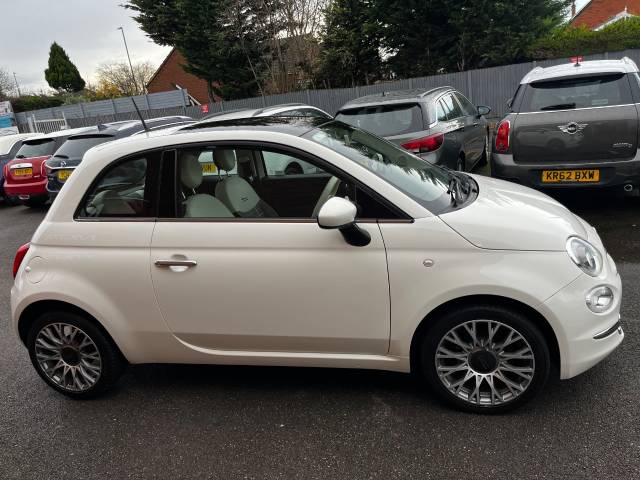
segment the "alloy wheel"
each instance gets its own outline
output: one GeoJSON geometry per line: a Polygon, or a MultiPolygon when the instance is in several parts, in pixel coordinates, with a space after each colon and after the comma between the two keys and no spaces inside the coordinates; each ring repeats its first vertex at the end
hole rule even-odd
{"type": "Polygon", "coordinates": [[[47,378],[58,386],[66,390],[74,392],[83,392],[92,388],[99,381],[102,371],[102,361],[99,350],[93,340],[81,329],[73,325],[65,323],[52,323],[43,327],[38,333],[35,340],[35,355],[38,365],[47,378]]]}
{"type": "Polygon", "coordinates": [[[447,390],[456,397],[470,404],[478,406],[497,406],[511,402],[524,393],[532,382],[535,371],[534,353],[529,343],[522,334],[512,327],[494,320],[471,320],[451,328],[441,339],[436,350],[435,359],[435,367],[439,379],[447,390]]]}

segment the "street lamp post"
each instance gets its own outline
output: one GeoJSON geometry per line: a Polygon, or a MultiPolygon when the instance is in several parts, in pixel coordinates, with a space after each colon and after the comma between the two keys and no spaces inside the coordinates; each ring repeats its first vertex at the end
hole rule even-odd
{"type": "Polygon", "coordinates": [[[122,33],[124,43],[131,71],[132,79],[135,90],[137,91],[138,86],[135,77],[134,71],[131,60],[127,44],[125,35],[124,30],[122,26],[118,27],[118,28],[122,33]]]}
{"type": "Polygon", "coordinates": [[[19,98],[21,95],[21,94],[19,86],[17,79],[16,74],[17,73],[13,72],[14,80],[16,87],[19,98]]]}

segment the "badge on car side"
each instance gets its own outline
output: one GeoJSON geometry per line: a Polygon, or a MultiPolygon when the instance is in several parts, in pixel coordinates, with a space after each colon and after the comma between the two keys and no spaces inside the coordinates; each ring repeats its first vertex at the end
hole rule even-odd
{"type": "Polygon", "coordinates": [[[559,125],[558,128],[563,132],[568,134],[573,135],[584,130],[588,125],[589,124],[580,124],[575,122],[571,122],[565,125],[559,125]]]}

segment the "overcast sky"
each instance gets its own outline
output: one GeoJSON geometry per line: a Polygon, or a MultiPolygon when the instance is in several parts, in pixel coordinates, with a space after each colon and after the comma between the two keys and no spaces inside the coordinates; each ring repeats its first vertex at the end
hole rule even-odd
{"type": "Polygon", "coordinates": [[[131,17],[133,12],[120,6],[125,0],[0,0],[0,67],[11,73],[15,71],[22,91],[48,89],[43,72],[47,66],[50,45],[54,40],[63,47],[86,81],[92,81],[96,69],[100,63],[111,61],[126,61],[126,54],[119,26],[124,27],[128,45],[133,62],[148,60],[157,67],[169,52],[169,48],[156,45],[141,31],[131,17]]]}
{"type": "MultiPolygon", "coordinates": [[[[2,31],[0,38],[0,67],[11,73],[15,71],[22,91],[36,91],[48,88],[44,75],[51,43],[55,40],[64,48],[86,81],[93,81],[96,68],[103,62],[126,61],[126,55],[119,26],[124,27],[133,63],[146,60],[158,66],[169,52],[169,48],[156,45],[148,39],[131,18],[132,12],[121,7],[125,0],[0,0],[0,23],[2,31]]],[[[580,9],[589,0],[577,0],[577,5],[580,9]]]]}

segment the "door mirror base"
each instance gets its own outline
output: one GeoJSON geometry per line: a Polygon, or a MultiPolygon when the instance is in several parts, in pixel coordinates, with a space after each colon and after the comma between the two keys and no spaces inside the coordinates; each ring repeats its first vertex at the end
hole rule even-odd
{"type": "Polygon", "coordinates": [[[355,222],[350,225],[339,228],[339,229],[345,240],[349,244],[353,246],[359,247],[363,247],[368,245],[371,241],[371,235],[365,230],[359,226],[355,222]]]}

